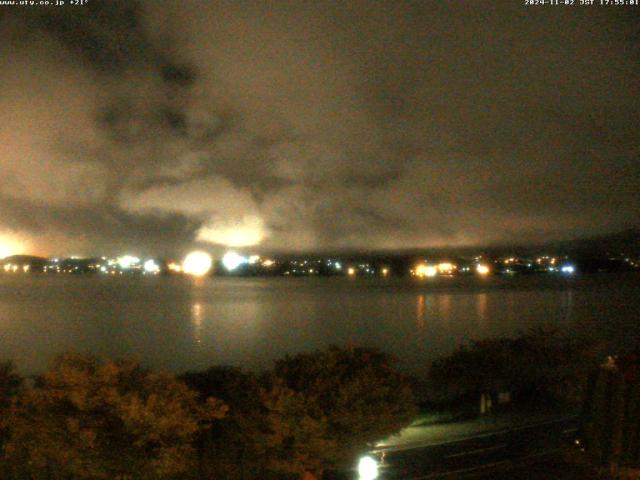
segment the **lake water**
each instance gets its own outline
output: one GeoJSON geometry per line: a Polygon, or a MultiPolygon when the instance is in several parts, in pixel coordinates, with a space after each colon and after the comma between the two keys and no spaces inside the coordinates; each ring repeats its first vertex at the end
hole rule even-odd
{"type": "Polygon", "coordinates": [[[114,357],[136,358],[148,366],[179,372],[224,364],[258,370],[269,367],[272,360],[284,355],[321,348],[331,344],[373,346],[395,354],[404,370],[422,376],[432,360],[468,340],[513,334],[536,326],[551,325],[597,335],[614,345],[627,347],[640,338],[640,274],[600,274],[567,278],[546,276],[441,278],[414,281],[403,279],[293,278],[216,278],[201,280],[177,277],[140,277],[0,275],[0,358],[13,359],[22,373],[40,372],[57,353],[72,350],[114,357]]]}

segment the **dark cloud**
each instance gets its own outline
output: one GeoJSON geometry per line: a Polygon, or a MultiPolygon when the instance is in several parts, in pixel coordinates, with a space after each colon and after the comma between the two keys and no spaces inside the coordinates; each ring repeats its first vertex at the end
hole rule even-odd
{"type": "Polygon", "coordinates": [[[268,249],[402,248],[506,242],[530,242],[612,231],[629,226],[639,218],[640,151],[637,130],[640,101],[637,16],[629,8],[527,8],[516,2],[395,2],[349,1],[206,2],[195,1],[93,2],[82,8],[5,9],[0,17],[0,139],[4,147],[0,156],[0,234],[30,239],[31,247],[45,253],[71,250],[93,253],[130,249],[146,253],[178,254],[194,246],[256,245],[268,249]]]}

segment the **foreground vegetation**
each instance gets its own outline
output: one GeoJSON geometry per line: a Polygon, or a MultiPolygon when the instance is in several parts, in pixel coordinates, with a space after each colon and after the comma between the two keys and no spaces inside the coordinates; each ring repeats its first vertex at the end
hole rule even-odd
{"type": "Polygon", "coordinates": [[[173,375],[153,372],[129,361],[104,361],[92,356],[67,354],[56,359],[48,372],[28,382],[18,376],[9,364],[3,364],[0,370],[0,439],[2,447],[0,478],[10,480],[35,479],[117,479],[124,480],[234,478],[320,478],[333,471],[348,469],[358,453],[366,449],[368,443],[395,432],[407,423],[416,414],[409,380],[395,370],[390,356],[374,350],[331,348],[325,351],[288,357],[276,362],[272,370],[260,376],[229,368],[213,368],[205,372],[188,374],[180,378],[173,375]]]}
{"type": "MultiPolygon", "coordinates": [[[[0,363],[0,478],[4,480],[113,479],[123,480],[258,479],[329,479],[354,467],[353,462],[374,442],[395,433],[408,424],[417,413],[413,382],[394,368],[393,358],[374,349],[333,347],[326,350],[278,359],[270,370],[260,375],[225,366],[179,376],[153,372],[134,362],[104,360],[88,355],[66,354],[56,358],[47,372],[29,380],[18,376],[10,363],[0,363]]],[[[426,392],[429,406],[463,407],[477,416],[480,400],[502,403],[501,408],[567,408],[575,412],[580,406],[586,414],[584,440],[592,455],[582,457],[591,465],[629,465],[637,463],[637,429],[622,428],[621,418],[638,420],[636,370],[599,367],[601,351],[597,343],[580,341],[552,330],[535,330],[515,338],[500,338],[468,343],[432,365],[426,392]]]]}
{"type": "Polygon", "coordinates": [[[555,329],[535,329],[513,338],[499,338],[474,341],[460,347],[451,354],[436,361],[431,366],[428,384],[428,394],[434,403],[449,405],[468,405],[477,410],[479,399],[484,396],[495,404],[507,397],[509,404],[527,408],[577,409],[581,405],[590,374],[601,359],[603,347],[599,342],[583,338],[579,339],[555,329]]]}

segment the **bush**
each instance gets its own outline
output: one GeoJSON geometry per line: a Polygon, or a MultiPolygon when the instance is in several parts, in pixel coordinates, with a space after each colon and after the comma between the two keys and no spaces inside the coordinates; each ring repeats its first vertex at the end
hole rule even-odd
{"type": "Polygon", "coordinates": [[[87,479],[149,479],[178,478],[193,470],[195,459],[192,443],[198,431],[214,420],[223,417],[227,407],[212,398],[205,404],[197,402],[197,394],[171,375],[151,373],[132,362],[103,361],[91,356],[68,354],[57,358],[49,371],[37,379],[34,387],[22,389],[10,410],[8,421],[8,437],[3,447],[3,457],[8,478],[87,479]]]}

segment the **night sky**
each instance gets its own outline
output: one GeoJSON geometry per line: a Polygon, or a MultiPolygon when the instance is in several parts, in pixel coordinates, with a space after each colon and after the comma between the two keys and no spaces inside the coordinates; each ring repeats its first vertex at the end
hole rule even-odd
{"type": "Polygon", "coordinates": [[[198,246],[215,253],[232,246],[251,250],[308,251],[322,249],[397,249],[538,242],[613,232],[640,224],[640,7],[525,7],[523,1],[329,1],[121,2],[92,0],[84,7],[0,7],[0,248],[6,252],[69,255],[119,254],[178,255],[198,246]]]}

